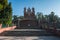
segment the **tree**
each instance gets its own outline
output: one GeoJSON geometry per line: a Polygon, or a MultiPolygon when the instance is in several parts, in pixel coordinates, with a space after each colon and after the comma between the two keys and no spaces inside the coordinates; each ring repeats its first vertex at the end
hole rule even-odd
{"type": "Polygon", "coordinates": [[[56,28],[58,25],[57,25],[58,19],[59,19],[57,15],[56,16],[54,12],[51,12],[51,14],[49,14],[49,23],[50,25],[49,26],[53,27],[53,28],[56,28]],[[57,25],[57,26],[56,26],[57,25]]]}
{"type": "Polygon", "coordinates": [[[36,17],[38,21],[39,27],[44,28],[44,22],[43,24],[44,20],[44,16],[43,13],[39,12],[37,13],[37,17],[36,17]]]}
{"type": "Polygon", "coordinates": [[[38,12],[37,13],[37,17],[35,17],[39,20],[42,20],[43,14],[44,13],[38,12]]]}
{"type": "Polygon", "coordinates": [[[13,23],[16,24],[16,22],[18,19],[17,15],[14,15],[13,18],[13,23]]]}
{"type": "Polygon", "coordinates": [[[13,20],[17,20],[18,19],[17,15],[14,15],[13,18],[13,20]]]}
{"type": "Polygon", "coordinates": [[[22,16],[17,17],[20,19],[21,19],[25,18],[22,16]]]}
{"type": "Polygon", "coordinates": [[[0,10],[0,20],[2,24],[7,24],[5,25],[9,24],[8,25],[12,23],[12,10],[11,3],[8,3],[8,0],[0,0],[0,7],[1,5],[0,10]]]}
{"type": "Polygon", "coordinates": [[[6,8],[7,14],[6,12],[7,17],[6,24],[9,25],[12,23],[12,10],[11,3],[9,3],[9,4],[6,8]]]}

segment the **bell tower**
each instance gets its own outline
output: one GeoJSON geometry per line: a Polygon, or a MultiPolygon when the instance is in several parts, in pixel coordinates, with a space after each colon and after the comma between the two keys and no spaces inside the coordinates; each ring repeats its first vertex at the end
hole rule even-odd
{"type": "Polygon", "coordinates": [[[24,9],[24,17],[25,19],[27,15],[26,12],[26,6],[24,9]]]}
{"type": "Polygon", "coordinates": [[[32,8],[32,12],[31,16],[34,18],[35,18],[35,10],[36,9],[32,8]]]}
{"type": "Polygon", "coordinates": [[[24,19],[33,20],[35,19],[35,9],[34,8],[30,9],[29,7],[27,10],[25,6],[24,11],[24,19]]]}

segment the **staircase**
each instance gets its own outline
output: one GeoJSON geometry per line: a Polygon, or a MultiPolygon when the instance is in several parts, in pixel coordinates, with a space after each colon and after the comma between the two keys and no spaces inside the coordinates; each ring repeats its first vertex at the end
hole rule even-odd
{"type": "Polygon", "coordinates": [[[3,33],[5,37],[6,36],[52,36],[54,34],[52,33],[46,32],[45,30],[39,29],[17,29],[13,30],[7,31],[3,33]]]}

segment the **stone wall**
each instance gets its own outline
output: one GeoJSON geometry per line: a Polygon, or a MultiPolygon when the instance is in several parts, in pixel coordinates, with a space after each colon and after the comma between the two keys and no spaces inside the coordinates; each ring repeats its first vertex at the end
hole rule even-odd
{"type": "Polygon", "coordinates": [[[20,26],[17,28],[25,28],[30,29],[31,28],[32,29],[36,28],[34,29],[38,28],[38,22],[35,20],[22,20],[20,21],[18,26],[20,26]]]}

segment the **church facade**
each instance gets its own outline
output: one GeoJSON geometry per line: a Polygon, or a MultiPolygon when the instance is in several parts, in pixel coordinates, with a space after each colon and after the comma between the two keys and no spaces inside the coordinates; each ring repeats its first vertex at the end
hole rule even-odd
{"type": "Polygon", "coordinates": [[[18,27],[16,28],[38,28],[38,21],[36,19],[35,13],[35,9],[33,7],[32,9],[28,8],[29,9],[24,8],[24,18],[20,20],[19,19],[17,25],[18,27]]]}

